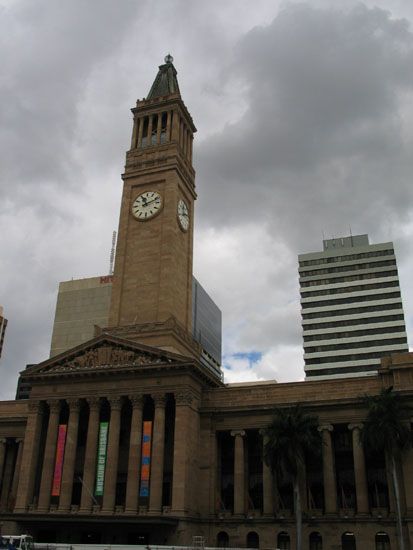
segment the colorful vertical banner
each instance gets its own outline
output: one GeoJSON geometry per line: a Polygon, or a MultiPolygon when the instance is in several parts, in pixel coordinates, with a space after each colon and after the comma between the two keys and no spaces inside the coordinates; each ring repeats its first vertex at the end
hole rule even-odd
{"type": "Polygon", "coordinates": [[[142,449],[141,458],[141,471],[140,490],[139,497],[148,497],[149,495],[150,464],[151,460],[152,427],[152,421],[144,421],[143,424],[142,449]]]}
{"type": "Polygon", "coordinates": [[[62,478],[63,464],[65,448],[67,428],[67,424],[60,424],[58,428],[58,432],[56,452],[54,472],[52,486],[51,496],[60,496],[61,482],[62,478]]]}
{"type": "Polygon", "coordinates": [[[105,422],[100,422],[99,427],[99,437],[98,442],[97,463],[96,473],[95,494],[97,496],[103,496],[104,485],[105,469],[106,464],[107,448],[108,432],[109,422],[105,422]]]}

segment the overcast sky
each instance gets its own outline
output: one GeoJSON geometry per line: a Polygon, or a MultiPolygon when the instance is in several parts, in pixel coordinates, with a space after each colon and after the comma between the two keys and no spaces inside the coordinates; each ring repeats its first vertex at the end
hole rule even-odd
{"type": "Polygon", "coordinates": [[[410,344],[413,313],[413,4],[407,0],[279,2],[272,0],[181,0],[59,0],[0,0],[0,270],[0,301],[9,320],[1,367],[0,399],[13,398],[19,370],[48,358],[58,281],[108,273],[112,231],[117,228],[122,184],[120,176],[131,137],[131,106],[147,94],[166,53],[173,54],[182,96],[198,129],[194,144],[197,193],[194,273],[222,310],[225,381],[272,379],[287,381],[304,379],[297,263],[297,254],[321,250],[323,238],[368,232],[371,243],[395,241],[410,344]]]}

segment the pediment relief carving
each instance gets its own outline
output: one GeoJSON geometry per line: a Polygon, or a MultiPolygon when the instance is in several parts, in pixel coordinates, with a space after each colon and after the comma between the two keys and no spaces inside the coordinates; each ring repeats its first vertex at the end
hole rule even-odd
{"type": "Polygon", "coordinates": [[[67,356],[58,357],[54,360],[48,360],[45,365],[40,365],[29,374],[54,374],[81,371],[106,370],[113,370],[151,365],[171,364],[177,362],[166,356],[139,349],[134,349],[133,345],[131,346],[109,342],[101,342],[81,350],[76,353],[68,353],[67,356]]]}

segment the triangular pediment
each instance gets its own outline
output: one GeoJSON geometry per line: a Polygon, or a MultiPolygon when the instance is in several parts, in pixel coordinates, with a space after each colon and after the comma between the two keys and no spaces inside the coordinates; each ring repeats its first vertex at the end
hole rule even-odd
{"type": "Polygon", "coordinates": [[[95,371],[114,371],[154,366],[170,366],[188,363],[191,359],[147,346],[125,339],[103,334],[94,339],[27,369],[21,375],[25,377],[77,373],[85,373],[95,371]]]}

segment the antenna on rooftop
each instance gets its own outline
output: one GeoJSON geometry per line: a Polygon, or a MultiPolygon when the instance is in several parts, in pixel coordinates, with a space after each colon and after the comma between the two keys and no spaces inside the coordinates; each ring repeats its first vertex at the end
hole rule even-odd
{"type": "Polygon", "coordinates": [[[112,243],[110,255],[110,260],[109,275],[113,275],[114,269],[114,262],[115,252],[116,238],[117,234],[116,231],[113,231],[112,238],[112,243]]]}
{"type": "Polygon", "coordinates": [[[352,248],[354,245],[352,231],[351,225],[349,225],[351,244],[352,248]]]}

